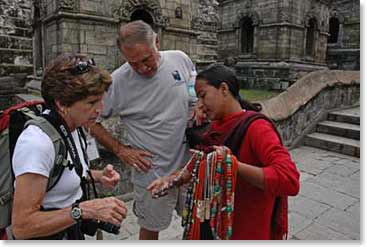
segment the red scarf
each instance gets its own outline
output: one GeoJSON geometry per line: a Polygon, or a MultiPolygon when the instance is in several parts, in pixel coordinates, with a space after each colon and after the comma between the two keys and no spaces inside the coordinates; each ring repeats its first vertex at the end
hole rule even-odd
{"type": "MultiPolygon", "coordinates": [[[[202,138],[202,144],[199,149],[205,150],[209,147],[213,145],[223,145],[226,138],[233,130],[238,124],[256,113],[251,111],[240,111],[226,116],[222,122],[213,121],[208,131],[203,134],[202,138]],[[219,129],[220,131],[216,131],[213,129],[219,129]],[[229,124],[223,123],[224,122],[228,122],[229,124]],[[220,126],[219,128],[215,127],[220,126]]],[[[280,196],[275,198],[274,209],[273,209],[271,233],[271,239],[276,240],[282,240],[287,239],[288,231],[288,196],[280,196]]],[[[274,125],[274,131],[276,131],[281,142],[281,138],[274,125]]]]}
{"type": "Polygon", "coordinates": [[[0,229],[0,240],[8,240],[6,230],[4,229],[0,229]]]}

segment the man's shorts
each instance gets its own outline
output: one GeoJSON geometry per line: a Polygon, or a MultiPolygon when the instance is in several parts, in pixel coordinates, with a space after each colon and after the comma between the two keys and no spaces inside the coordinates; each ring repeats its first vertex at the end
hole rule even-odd
{"type": "Polygon", "coordinates": [[[138,219],[137,223],[143,228],[155,232],[159,232],[169,227],[172,217],[173,210],[175,209],[180,216],[185,202],[186,188],[177,189],[177,188],[170,190],[166,196],[156,199],[152,197],[151,192],[140,186],[134,184],[134,200],[133,211],[138,219]]]}

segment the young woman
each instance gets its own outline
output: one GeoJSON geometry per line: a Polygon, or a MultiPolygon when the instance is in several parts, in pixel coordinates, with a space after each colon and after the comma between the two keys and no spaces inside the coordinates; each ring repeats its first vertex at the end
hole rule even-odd
{"type": "Polygon", "coordinates": [[[88,59],[84,56],[76,54],[65,54],[58,57],[47,67],[42,82],[42,88],[41,92],[47,108],[43,115],[59,132],[64,134],[63,139],[68,152],[67,159],[74,165],[69,168],[64,169],[60,178],[54,187],[48,191],[47,188],[48,180],[56,158],[56,151],[53,144],[53,140],[38,125],[29,125],[22,133],[17,141],[13,156],[13,168],[16,179],[12,215],[12,229],[15,239],[85,239],[82,230],[83,220],[95,220],[102,221],[119,226],[126,214],[126,208],[123,202],[114,197],[100,199],[84,200],[85,192],[82,185],[90,176],[106,187],[113,187],[118,183],[120,176],[110,165],[106,166],[103,171],[89,170],[85,149],[86,145],[78,128],[93,123],[98,116],[102,108],[102,98],[111,83],[111,78],[108,72],[96,67],[93,61],[88,59]]]}
{"type": "MultiPolygon", "coordinates": [[[[299,173],[287,150],[282,144],[272,124],[263,118],[254,121],[248,126],[246,135],[242,139],[238,147],[234,147],[238,150],[237,160],[238,164],[234,201],[233,235],[230,239],[264,239],[283,239],[287,232],[284,228],[287,224],[287,215],[277,215],[275,207],[282,207],[282,211],[287,209],[286,196],[292,196],[297,195],[299,188],[299,173]],[[284,226],[274,225],[274,217],[279,217],[276,221],[284,226]]],[[[211,125],[209,131],[203,135],[202,143],[208,146],[214,145],[223,146],[226,139],[241,120],[248,116],[254,115],[254,111],[260,111],[259,107],[242,100],[239,93],[239,83],[233,71],[222,65],[213,65],[199,73],[196,78],[195,89],[201,108],[211,121],[211,125]]],[[[172,184],[176,174],[154,181],[148,188],[154,195],[160,189],[172,184]]],[[[191,176],[186,170],[180,182],[174,181],[179,184],[190,181],[191,176]]],[[[215,148],[224,150],[223,148],[217,147],[215,148]]]]}

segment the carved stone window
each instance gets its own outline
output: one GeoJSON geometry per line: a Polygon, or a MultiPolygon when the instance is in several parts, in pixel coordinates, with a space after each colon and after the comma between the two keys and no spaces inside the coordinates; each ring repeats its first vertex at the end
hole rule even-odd
{"type": "Polygon", "coordinates": [[[332,16],[329,20],[329,32],[330,36],[328,38],[328,43],[336,43],[338,42],[339,30],[340,23],[338,19],[339,18],[333,17],[332,16]]]}
{"type": "Polygon", "coordinates": [[[182,19],[183,17],[183,11],[181,7],[177,7],[175,10],[175,17],[179,19],[182,19]]]}
{"type": "Polygon", "coordinates": [[[315,18],[311,18],[313,19],[310,19],[307,26],[306,35],[306,55],[309,56],[314,56],[315,40],[317,25],[317,21],[315,18]]]}
{"type": "Polygon", "coordinates": [[[254,27],[252,19],[248,17],[244,17],[241,21],[241,53],[244,54],[249,54],[253,53],[254,41],[254,27]]]}

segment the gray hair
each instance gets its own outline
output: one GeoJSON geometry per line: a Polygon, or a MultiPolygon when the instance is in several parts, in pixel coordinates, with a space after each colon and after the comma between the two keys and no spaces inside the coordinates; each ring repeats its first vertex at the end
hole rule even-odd
{"type": "Polygon", "coordinates": [[[155,44],[155,40],[157,35],[153,30],[150,25],[141,20],[136,20],[138,21],[133,21],[121,26],[119,31],[119,35],[117,40],[117,44],[119,48],[123,45],[131,46],[137,43],[145,43],[153,46],[155,44]]]}

